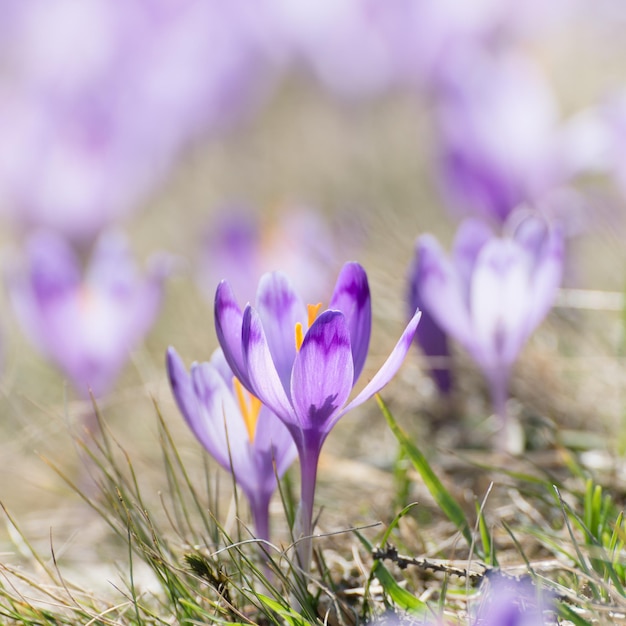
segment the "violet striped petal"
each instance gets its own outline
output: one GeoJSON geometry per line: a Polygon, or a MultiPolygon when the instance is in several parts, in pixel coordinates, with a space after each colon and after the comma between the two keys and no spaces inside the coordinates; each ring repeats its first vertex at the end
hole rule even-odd
{"type": "Polygon", "coordinates": [[[296,293],[287,277],[280,272],[271,272],[263,275],[259,283],[256,307],[262,324],[269,349],[275,366],[286,393],[289,394],[289,388],[292,368],[296,354],[295,329],[297,322],[307,328],[307,312],[304,304],[296,293]]]}
{"type": "Polygon", "coordinates": [[[327,425],[329,429],[344,415],[370,398],[388,384],[395,375],[403,362],[414,338],[421,315],[421,311],[416,311],[394,348],[385,362],[371,380],[347,406],[338,414],[336,414],[331,424],[327,425]]]}
{"type": "Polygon", "coordinates": [[[252,392],[243,355],[242,344],[242,313],[228,282],[223,280],[219,284],[216,291],[214,310],[215,324],[218,341],[224,353],[225,358],[233,372],[246,388],[252,392]]]}
{"type": "Polygon", "coordinates": [[[248,305],[243,313],[242,334],[243,357],[244,357],[251,387],[250,391],[255,395],[288,426],[298,424],[293,408],[276,370],[260,318],[256,310],[248,305]]]}
{"type": "Polygon", "coordinates": [[[308,330],[294,364],[291,385],[292,402],[299,419],[301,430],[319,432],[321,441],[330,430],[329,425],[348,399],[353,386],[354,372],[349,330],[343,312],[328,310],[321,314],[308,330]]]}
{"type": "Polygon", "coordinates": [[[208,363],[193,364],[190,373],[192,383],[200,408],[199,419],[188,424],[198,439],[216,460],[228,471],[232,469],[238,482],[243,483],[250,480],[249,476],[251,468],[250,441],[244,420],[230,388],[224,382],[218,371],[208,363]]]}
{"type": "Polygon", "coordinates": [[[194,392],[190,377],[181,359],[173,347],[169,347],[166,354],[166,368],[171,388],[177,404],[186,422],[190,424],[197,421],[199,408],[197,404],[197,399],[194,392]]]}
{"type": "MultiPolygon", "coordinates": [[[[296,449],[292,438],[286,427],[277,416],[266,407],[262,405],[258,418],[252,447],[258,467],[268,465],[271,479],[275,479],[272,460],[276,463],[276,473],[280,478],[296,457],[296,449]]],[[[220,375],[229,391],[233,392],[233,374],[225,359],[222,350],[218,348],[213,353],[209,363],[220,375]]],[[[266,477],[263,481],[267,484],[273,483],[271,491],[275,488],[275,482],[266,477]]]]}
{"type": "Polygon", "coordinates": [[[227,449],[224,445],[223,437],[216,437],[215,431],[211,431],[205,422],[206,415],[199,402],[191,376],[186,370],[182,361],[174,349],[170,347],[167,352],[166,364],[169,381],[176,402],[187,424],[203,446],[226,470],[231,469],[228,460],[227,449]]]}
{"type": "Polygon", "coordinates": [[[278,417],[266,407],[262,406],[257,423],[254,446],[257,455],[264,455],[269,461],[271,477],[274,477],[273,461],[276,467],[276,475],[280,478],[295,459],[297,455],[297,450],[290,432],[278,417]]]}
{"type": "Polygon", "coordinates": [[[354,367],[354,384],[360,375],[364,366],[369,348],[372,320],[370,291],[366,272],[359,263],[346,263],[340,273],[328,309],[335,309],[343,312],[349,330],[354,367]]]}

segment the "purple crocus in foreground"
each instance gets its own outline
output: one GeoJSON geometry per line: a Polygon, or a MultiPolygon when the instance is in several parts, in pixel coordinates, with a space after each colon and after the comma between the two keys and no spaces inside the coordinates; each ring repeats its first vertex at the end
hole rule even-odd
{"type": "Polygon", "coordinates": [[[376,393],[390,381],[400,366],[411,344],[420,317],[416,312],[386,362],[359,394],[348,404],[348,398],[363,368],[367,354],[371,330],[371,304],[369,287],[365,270],[358,263],[347,263],[340,273],[328,309],[317,315],[320,305],[306,307],[295,292],[286,276],[278,272],[264,275],[259,284],[256,307],[247,305],[242,312],[228,283],[223,280],[216,289],[215,312],[217,336],[227,361],[242,384],[265,404],[284,422],[295,441],[301,465],[301,498],[297,532],[302,538],[298,551],[300,566],[307,572],[310,564],[313,505],[318,462],[322,446],[331,429],[341,417],[376,393]]]}
{"type": "Polygon", "coordinates": [[[17,318],[26,334],[42,353],[58,365],[80,396],[88,399],[90,391],[98,398],[111,390],[130,353],[144,338],[156,318],[162,297],[162,284],[166,270],[163,257],[155,258],[147,277],[140,275],[126,241],[120,234],[108,233],[99,240],[92,254],[89,265],[84,273],[76,254],[66,241],[50,233],[41,232],[31,237],[27,244],[27,264],[13,271],[9,278],[10,295],[17,318]]]}
{"type": "Polygon", "coordinates": [[[454,243],[452,257],[448,258],[438,242],[430,235],[421,236],[416,244],[417,265],[413,278],[424,308],[443,330],[462,344],[482,370],[488,382],[495,411],[501,421],[501,447],[508,447],[506,408],[509,381],[514,363],[525,342],[550,309],[562,276],[563,254],[563,238],[559,228],[551,228],[540,215],[515,212],[505,226],[506,236],[497,237],[487,224],[476,219],[469,219],[461,224],[454,243]]]}
{"type": "Polygon", "coordinates": [[[228,366],[220,349],[216,351],[209,362],[192,364],[190,374],[186,371],[180,358],[174,349],[170,347],[167,353],[167,368],[170,385],[179,408],[185,420],[199,441],[224,469],[233,473],[249,501],[258,539],[269,541],[269,504],[277,485],[276,476],[281,477],[295,458],[296,450],[291,435],[279,419],[260,403],[258,399],[245,391],[228,366]]]}

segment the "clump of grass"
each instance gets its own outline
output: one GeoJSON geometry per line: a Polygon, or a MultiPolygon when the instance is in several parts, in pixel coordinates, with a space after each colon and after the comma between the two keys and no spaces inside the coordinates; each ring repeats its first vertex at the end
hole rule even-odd
{"type": "MultiPolygon", "coordinates": [[[[436,619],[465,624],[494,575],[513,581],[526,577],[556,597],[556,612],[565,624],[615,623],[626,612],[625,521],[615,496],[595,481],[570,453],[559,474],[535,467],[533,472],[482,465],[479,469],[490,474],[491,482],[484,498],[474,497],[471,507],[454,495],[417,444],[408,438],[382,399],[378,403],[400,446],[398,462],[404,464],[396,493],[389,494],[390,502],[409,497],[417,475],[432,496],[433,505],[411,503],[401,509],[373,539],[360,530],[341,533],[331,550],[325,537],[316,538],[313,573],[305,581],[298,570],[293,545],[275,545],[255,540],[248,528],[242,511],[236,511],[236,523],[227,527],[222,523],[219,499],[207,468],[202,482],[190,476],[159,408],[155,405],[164,489],[156,502],[148,501],[131,453],[111,433],[96,409],[101,431],[96,438],[76,439],[94,485],[76,485],[59,463],[47,462],[108,526],[114,540],[125,549],[120,583],[104,597],[65,580],[51,539],[49,557],[40,556],[7,510],[3,513],[21,553],[26,555],[30,570],[0,564],[0,618],[11,624],[202,624],[211,623],[357,626],[390,611],[411,614],[418,623],[436,619]],[[426,551],[407,539],[423,506],[434,506],[433,522],[419,532],[432,538],[426,551]],[[148,565],[158,585],[146,590],[134,573],[148,565]],[[340,559],[359,564],[339,574],[331,563],[340,559]]],[[[289,473],[280,488],[286,517],[294,516],[294,501],[289,473]]]]}
{"type": "Polygon", "coordinates": [[[278,623],[275,602],[286,608],[284,597],[297,597],[304,615],[314,610],[302,589],[289,588],[290,580],[286,574],[291,566],[288,555],[278,546],[259,546],[242,522],[237,525],[237,537],[230,537],[211,511],[218,511],[207,474],[204,494],[199,492],[183,464],[166,424],[157,408],[157,416],[166,490],[161,496],[161,511],[153,511],[144,498],[131,456],[112,435],[96,410],[100,428],[100,437],[76,442],[87,463],[93,485],[79,485],[66,475],[62,467],[49,461],[50,465],[65,481],[108,525],[114,535],[126,545],[127,561],[125,586],[117,589],[120,597],[101,601],[66,584],[59,569],[49,567],[44,559],[37,554],[6,511],[7,518],[20,542],[26,546],[39,572],[39,576],[28,578],[18,570],[2,567],[6,586],[0,587],[3,601],[0,612],[5,618],[24,623],[122,623],[126,624],[231,622],[254,623],[261,617],[269,623],[278,623]],[[133,571],[138,560],[149,566],[160,586],[160,593],[141,591],[136,584],[133,571]]]}

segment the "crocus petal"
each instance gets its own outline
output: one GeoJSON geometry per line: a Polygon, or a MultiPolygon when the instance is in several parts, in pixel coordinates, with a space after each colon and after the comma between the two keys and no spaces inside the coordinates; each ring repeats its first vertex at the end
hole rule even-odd
{"type": "Polygon", "coordinates": [[[276,470],[276,475],[280,478],[295,459],[297,455],[297,450],[292,437],[287,428],[277,416],[266,407],[262,406],[258,419],[254,443],[254,448],[257,455],[265,455],[268,459],[269,457],[272,477],[274,476],[274,472],[271,461],[275,462],[276,470]]]}
{"type": "MultiPolygon", "coordinates": [[[[180,358],[171,346],[167,353],[167,369],[172,391],[183,417],[194,434],[203,446],[227,471],[231,471],[231,466],[224,424],[226,419],[236,425],[231,428],[235,431],[237,422],[241,422],[244,432],[245,427],[231,396],[229,401],[228,391],[218,378],[219,374],[206,363],[207,367],[202,367],[197,364],[192,365],[191,375],[187,373],[180,358]]],[[[229,425],[229,435],[235,443],[242,432],[232,432],[229,425]]]]}
{"type": "Polygon", "coordinates": [[[201,286],[211,299],[214,293],[214,285],[226,277],[234,292],[245,302],[253,300],[257,287],[261,254],[260,246],[261,234],[258,216],[250,208],[229,204],[218,209],[215,216],[204,235],[202,245],[200,269],[198,280],[201,286]]]}
{"type": "Polygon", "coordinates": [[[225,384],[220,374],[208,363],[193,364],[190,373],[194,391],[198,399],[198,404],[201,408],[200,419],[189,424],[197,438],[225,469],[230,470],[231,464],[239,482],[244,480],[250,468],[250,450],[248,433],[238,405],[235,400],[230,387],[225,384]]]}
{"type": "Polygon", "coordinates": [[[353,386],[354,373],[349,331],[343,312],[328,310],[321,314],[309,329],[294,363],[291,385],[292,402],[297,413],[302,430],[319,432],[322,439],[331,429],[326,425],[331,423],[334,416],[348,399],[353,386]]]}
{"type": "Polygon", "coordinates": [[[511,365],[517,357],[525,340],[525,322],[528,309],[528,299],[530,295],[530,260],[521,247],[510,239],[493,238],[481,251],[472,278],[470,306],[474,331],[474,344],[470,350],[476,359],[487,369],[496,368],[500,365],[511,365]]]}
{"type": "Polygon", "coordinates": [[[306,329],[307,316],[306,307],[294,290],[288,278],[280,272],[274,272],[263,275],[260,281],[257,294],[257,310],[264,329],[265,335],[274,364],[285,390],[288,394],[292,368],[296,354],[295,331],[296,323],[303,324],[306,329]]]}
{"type": "Polygon", "coordinates": [[[425,309],[430,313],[440,327],[448,334],[454,337],[462,344],[467,347],[472,345],[473,332],[469,315],[468,304],[465,300],[464,293],[466,289],[458,273],[435,238],[430,235],[423,235],[417,239],[417,254],[420,259],[419,270],[417,280],[425,309]]]}
{"type": "Polygon", "coordinates": [[[197,401],[189,375],[185,368],[181,359],[173,347],[169,347],[166,354],[166,367],[173,394],[176,401],[187,422],[196,421],[198,412],[197,401]]]}
{"type": "Polygon", "coordinates": [[[531,334],[548,312],[551,307],[562,280],[564,249],[564,237],[561,229],[557,227],[551,230],[545,246],[543,254],[535,268],[531,286],[532,300],[532,306],[528,312],[527,323],[527,335],[531,334]]]}
{"type": "Polygon", "coordinates": [[[330,429],[337,422],[339,418],[364,402],[380,391],[384,386],[390,382],[400,367],[407,353],[414,338],[421,315],[421,311],[416,311],[394,348],[385,362],[371,380],[351,402],[338,414],[334,417],[333,424],[328,425],[330,429]]]}
{"type": "Polygon", "coordinates": [[[25,261],[19,261],[9,267],[8,278],[9,295],[18,320],[27,336],[43,352],[50,355],[54,352],[50,346],[51,340],[59,334],[50,319],[56,318],[56,310],[69,299],[73,298],[74,292],[80,287],[81,277],[79,262],[71,247],[61,238],[51,233],[39,232],[29,238],[26,244],[27,252],[25,261]]]}
{"type": "Polygon", "coordinates": [[[89,284],[112,292],[119,291],[125,291],[131,289],[138,279],[138,270],[134,260],[127,240],[120,232],[110,231],[103,234],[97,241],[90,262],[86,279],[89,284]]]}
{"type": "Polygon", "coordinates": [[[30,279],[35,297],[42,306],[49,300],[76,288],[81,282],[80,262],[73,250],[64,239],[48,232],[39,232],[30,237],[27,243],[27,256],[30,260],[30,279]]]}
{"type": "Polygon", "coordinates": [[[274,364],[260,318],[256,310],[248,305],[243,313],[242,332],[242,340],[243,352],[252,392],[285,423],[296,425],[298,422],[274,364]]]}
{"type": "Polygon", "coordinates": [[[472,622],[473,625],[496,626],[522,626],[527,625],[544,626],[544,611],[552,609],[554,598],[549,590],[540,587],[528,579],[510,579],[497,572],[481,585],[481,600],[472,622]]]}
{"type": "MultiPolygon", "coordinates": [[[[493,238],[493,231],[488,224],[481,220],[471,218],[463,221],[460,225],[456,234],[453,246],[452,255],[453,262],[460,274],[462,283],[468,287],[478,255],[483,247],[489,240],[493,238]]],[[[468,294],[466,294],[466,299],[469,299],[468,294]]]]}
{"type": "MultiPolygon", "coordinates": [[[[421,319],[416,332],[415,340],[426,357],[444,359],[448,358],[450,354],[447,335],[424,306],[420,290],[419,278],[420,266],[420,257],[416,253],[409,268],[408,287],[408,299],[409,316],[411,316],[419,309],[422,313],[421,319]]],[[[448,394],[452,387],[452,375],[448,366],[430,366],[430,373],[441,394],[448,394]]]]}
{"type": "Polygon", "coordinates": [[[209,362],[219,373],[227,386],[232,386],[233,382],[234,374],[227,361],[221,348],[217,348],[212,354],[209,362]]]}
{"type": "Polygon", "coordinates": [[[242,312],[227,281],[221,281],[217,288],[214,307],[215,324],[217,337],[226,359],[233,372],[241,382],[248,390],[252,391],[248,377],[247,370],[243,356],[242,345],[242,312]]]}
{"type": "Polygon", "coordinates": [[[544,217],[537,213],[526,210],[520,208],[511,215],[508,220],[506,226],[512,228],[512,238],[526,250],[531,254],[533,258],[540,259],[548,239],[549,235],[549,227],[544,217]]]}
{"type": "MultiPolygon", "coordinates": [[[[254,438],[252,446],[259,470],[268,465],[272,480],[274,479],[274,471],[272,461],[276,463],[276,474],[281,477],[294,460],[297,453],[292,437],[286,427],[276,415],[263,405],[258,416],[254,438]]],[[[229,390],[233,390],[233,373],[227,363],[222,350],[218,348],[211,357],[210,364],[220,375],[226,386],[229,390]]],[[[269,486],[272,481],[266,476],[262,481],[269,486]]],[[[275,489],[275,479],[271,490],[275,489]]],[[[259,476],[259,483],[263,478],[259,476]]]]}
{"type": "Polygon", "coordinates": [[[369,346],[372,320],[370,291],[366,272],[359,263],[346,263],[342,269],[339,276],[328,308],[341,311],[344,315],[349,329],[354,367],[354,383],[359,377],[365,363],[369,346]]]}

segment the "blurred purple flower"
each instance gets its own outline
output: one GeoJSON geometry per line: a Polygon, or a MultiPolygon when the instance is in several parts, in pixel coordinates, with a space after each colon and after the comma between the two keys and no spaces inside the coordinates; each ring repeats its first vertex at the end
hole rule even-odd
{"type": "Polygon", "coordinates": [[[393,89],[419,86],[436,89],[443,75],[448,73],[448,67],[471,51],[479,50],[493,55],[549,22],[563,17],[568,4],[568,0],[556,0],[548,7],[539,0],[530,0],[523,5],[513,0],[473,0],[466,2],[455,0],[338,0],[332,2],[269,0],[268,4],[274,15],[277,36],[283,43],[291,62],[301,67],[334,94],[353,101],[359,98],[378,96],[393,89]]]}
{"type": "MultiPolygon", "coordinates": [[[[466,622],[471,626],[545,626],[544,612],[552,610],[553,594],[535,584],[527,577],[516,579],[501,573],[497,570],[492,570],[481,585],[480,600],[476,609],[466,622]]],[[[438,619],[427,613],[422,615],[392,613],[388,612],[370,622],[371,626],[444,626],[449,623],[441,618],[438,619]]],[[[454,624],[458,623],[455,619],[454,624]]]]}
{"type": "Polygon", "coordinates": [[[407,613],[402,614],[389,611],[368,622],[369,626],[447,626],[444,622],[437,619],[429,615],[415,615],[407,613]]]}
{"type": "Polygon", "coordinates": [[[325,87],[335,94],[352,100],[383,93],[391,88],[396,81],[396,69],[390,42],[386,40],[374,13],[382,13],[369,2],[361,2],[353,0],[338,0],[330,3],[305,0],[295,3],[288,0],[273,0],[270,4],[274,13],[279,37],[285,42],[294,63],[300,65],[325,87]]]}
{"type": "Polygon", "coordinates": [[[543,612],[551,609],[551,594],[537,586],[535,586],[529,578],[517,579],[510,578],[496,571],[491,574],[487,580],[481,586],[484,595],[471,622],[472,626],[542,626],[546,623],[544,619],[543,612]]]}
{"type": "Polygon", "coordinates": [[[141,204],[160,182],[183,148],[200,132],[219,132],[256,102],[266,85],[263,21],[256,19],[245,1],[195,0],[111,3],[106,0],[36,0],[26,3],[9,1],[10,9],[0,42],[0,63],[4,69],[0,83],[0,128],[4,139],[0,147],[0,188],[8,211],[22,226],[54,229],[77,241],[94,239],[99,230],[141,204]]]}
{"type": "Polygon", "coordinates": [[[437,107],[440,171],[443,191],[452,207],[503,222],[514,209],[522,203],[539,201],[568,178],[570,172],[561,146],[563,139],[558,121],[556,103],[547,81],[530,61],[520,56],[508,55],[495,58],[480,54],[466,54],[449,67],[447,77],[439,92],[437,107]]]}
{"type": "Polygon", "coordinates": [[[420,310],[422,314],[415,336],[415,340],[427,358],[430,374],[434,381],[440,394],[447,395],[451,392],[453,383],[452,374],[449,366],[450,354],[447,334],[439,325],[424,306],[420,291],[420,283],[418,279],[420,272],[420,255],[416,253],[410,266],[408,276],[408,313],[410,317],[415,310],[420,310]]]}
{"type": "Polygon", "coordinates": [[[315,301],[330,289],[338,266],[339,251],[344,258],[358,245],[358,229],[353,227],[349,217],[334,219],[332,228],[320,214],[310,209],[299,207],[287,207],[264,223],[259,214],[250,209],[229,206],[219,211],[210,225],[201,248],[199,280],[202,289],[213,298],[216,284],[225,278],[243,301],[253,301],[260,277],[264,274],[286,266],[297,278],[297,288],[305,301],[315,301]]]}
{"type": "Polygon", "coordinates": [[[172,391],[183,417],[199,441],[223,468],[232,473],[248,499],[253,517],[257,538],[269,541],[269,507],[271,498],[277,486],[276,477],[281,477],[296,457],[296,449],[290,433],[280,420],[242,387],[229,368],[220,349],[216,351],[209,362],[192,364],[190,374],[186,371],[180,358],[172,347],[167,353],[167,370],[172,391]]]}
{"type": "Polygon", "coordinates": [[[485,223],[475,219],[467,219],[460,225],[453,247],[452,259],[448,258],[435,238],[427,234],[418,238],[416,248],[418,262],[414,280],[425,310],[443,330],[462,344],[482,370],[489,384],[495,411],[501,420],[502,441],[506,442],[506,403],[512,367],[527,339],[549,311],[561,279],[563,262],[563,238],[559,228],[550,228],[542,217],[534,213],[515,212],[505,226],[510,231],[507,236],[497,237],[485,223]]]}
{"type": "Polygon", "coordinates": [[[88,398],[91,391],[97,398],[111,391],[132,350],[142,341],[155,320],[161,303],[163,282],[167,270],[165,257],[155,257],[147,277],[140,276],[126,241],[120,234],[107,233],[98,241],[85,272],[72,248],[62,239],[53,234],[40,232],[32,236],[27,243],[26,263],[14,269],[9,278],[10,297],[17,318],[25,333],[41,352],[59,367],[81,397],[88,398]]]}
{"type": "Polygon", "coordinates": [[[620,92],[614,93],[586,116],[583,121],[588,123],[584,128],[589,131],[587,137],[589,141],[581,145],[578,152],[587,158],[586,164],[589,164],[591,154],[591,165],[596,171],[612,176],[622,194],[626,196],[626,89],[620,92]]]}
{"type": "Polygon", "coordinates": [[[348,398],[363,368],[367,354],[371,330],[371,307],[369,287],[365,270],[358,263],[347,263],[340,273],[328,309],[317,316],[320,305],[307,309],[285,276],[278,272],[264,275],[259,284],[256,308],[247,305],[242,312],[228,283],[224,281],[218,286],[215,303],[215,315],[217,336],[227,361],[242,384],[272,410],[285,424],[294,438],[301,464],[301,499],[298,530],[303,538],[298,551],[301,568],[308,570],[310,564],[313,505],[318,462],[322,446],[331,429],[342,416],[371,397],[389,382],[400,366],[411,344],[419,319],[419,312],[415,314],[388,359],[361,392],[348,404],[348,398]]]}

